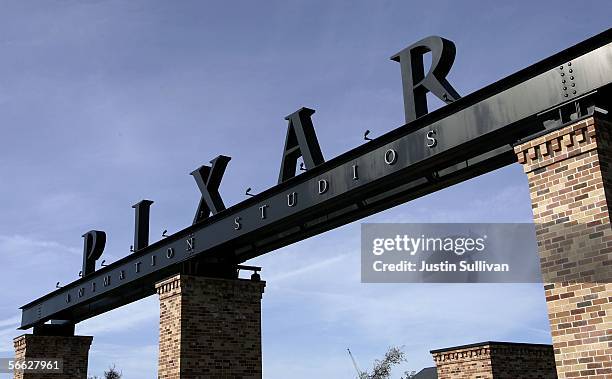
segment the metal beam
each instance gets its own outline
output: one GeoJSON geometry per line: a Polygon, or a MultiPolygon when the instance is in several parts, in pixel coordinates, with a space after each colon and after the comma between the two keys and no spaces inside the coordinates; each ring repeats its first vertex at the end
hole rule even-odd
{"type": "Polygon", "coordinates": [[[612,80],[612,29],[529,67],[313,168],[240,203],[219,212],[169,237],[154,243],[22,307],[21,329],[26,329],[52,319],[68,320],[78,322],[154,293],[154,283],[174,273],[194,267],[214,275],[232,275],[232,268],[248,259],[437,190],[514,162],[512,144],[592,113],[597,105],[607,101],[612,80]]]}

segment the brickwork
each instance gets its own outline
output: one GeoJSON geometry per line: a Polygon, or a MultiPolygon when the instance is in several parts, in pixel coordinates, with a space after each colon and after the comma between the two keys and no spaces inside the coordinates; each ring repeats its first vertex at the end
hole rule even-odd
{"type": "Polygon", "coordinates": [[[488,379],[493,379],[490,350],[489,345],[465,348],[460,348],[447,351],[431,351],[437,368],[438,379],[469,379],[473,378],[488,379]]]}
{"type": "Polygon", "coordinates": [[[437,368],[438,379],[528,379],[556,379],[554,352],[552,346],[546,345],[494,342],[486,342],[479,344],[431,351],[437,368]]]}
{"type": "Polygon", "coordinates": [[[261,355],[261,300],[266,282],[241,279],[220,279],[183,275],[176,275],[161,282],[156,285],[160,300],[160,326],[158,372],[159,379],[191,379],[262,378],[261,355]]]}
{"type": "Polygon", "coordinates": [[[600,379],[612,377],[612,262],[612,232],[608,202],[612,199],[612,151],[611,124],[599,118],[588,118],[515,147],[515,152],[528,178],[548,311],[558,374],[559,378],[581,378],[600,379]]]}
{"type": "Polygon", "coordinates": [[[15,359],[34,358],[55,358],[63,360],[63,373],[31,373],[15,372],[14,379],[87,379],[88,357],[89,350],[93,337],[89,336],[43,336],[39,335],[25,334],[14,339],[15,359]]]}

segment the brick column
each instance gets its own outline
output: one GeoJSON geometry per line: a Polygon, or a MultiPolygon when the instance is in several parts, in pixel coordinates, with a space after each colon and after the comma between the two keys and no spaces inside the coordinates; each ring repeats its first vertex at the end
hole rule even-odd
{"type": "Polygon", "coordinates": [[[612,284],[612,233],[609,203],[612,199],[612,151],[611,124],[597,117],[580,121],[515,147],[515,152],[528,178],[549,317],[558,374],[559,378],[597,378],[612,377],[612,284]]]}
{"type": "Polygon", "coordinates": [[[481,343],[430,351],[436,364],[438,379],[471,379],[475,378],[486,379],[556,379],[554,354],[552,346],[546,345],[499,342],[485,342],[481,343]]]}
{"type": "Polygon", "coordinates": [[[87,379],[88,357],[89,350],[93,337],[89,336],[53,336],[25,334],[14,339],[15,359],[40,358],[55,358],[63,360],[63,373],[31,373],[15,372],[14,379],[87,379]]]}
{"type": "Polygon", "coordinates": [[[222,279],[183,275],[176,275],[161,282],[156,285],[160,300],[160,327],[158,373],[159,379],[228,378],[262,378],[261,321],[261,300],[265,285],[263,281],[240,279],[222,279]]]}

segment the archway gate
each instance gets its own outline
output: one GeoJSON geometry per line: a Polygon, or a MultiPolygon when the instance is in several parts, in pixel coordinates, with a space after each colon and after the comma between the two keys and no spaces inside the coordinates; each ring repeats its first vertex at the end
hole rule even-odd
{"type": "MultiPolygon", "coordinates": [[[[234,377],[261,377],[260,299],[265,285],[254,267],[240,266],[246,260],[517,161],[522,164],[528,177],[559,377],[597,377],[610,372],[611,295],[612,235],[608,202],[612,200],[611,136],[608,116],[612,87],[612,29],[599,34],[462,98],[445,78],[454,60],[454,43],[439,37],[427,37],[391,57],[401,66],[406,124],[326,162],[318,144],[311,117],[314,111],[305,107],[287,116],[288,128],[277,185],[227,209],[217,191],[230,157],[220,156],[192,172],[202,195],[192,226],[149,245],[149,215],[152,201],[144,200],[134,205],[136,217],[133,253],[98,270],[95,263],[104,250],[106,235],[101,231],[88,231],[84,236],[83,268],[79,279],[23,306],[21,329],[33,328],[33,333],[15,338],[16,357],[57,356],[64,359],[64,378],[85,378],[90,337],[74,336],[75,323],[158,292],[161,300],[159,378],[234,377]],[[428,114],[426,92],[431,92],[448,104],[428,114]],[[250,280],[237,278],[239,269],[255,270],[250,280]],[[422,56],[432,53],[432,67],[425,73],[422,56]],[[296,165],[301,156],[304,168],[298,176],[296,165]]],[[[18,373],[18,378],[40,378],[40,374],[18,373]]]]}

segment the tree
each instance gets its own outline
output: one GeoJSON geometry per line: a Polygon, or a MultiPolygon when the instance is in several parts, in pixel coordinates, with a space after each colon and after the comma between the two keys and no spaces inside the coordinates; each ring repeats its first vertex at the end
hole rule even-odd
{"type": "MultiPolygon", "coordinates": [[[[389,379],[391,376],[391,372],[394,366],[406,361],[405,354],[400,347],[390,347],[384,356],[382,360],[375,360],[371,373],[367,371],[359,372],[359,379],[389,379]]],[[[405,372],[403,376],[399,379],[412,379],[416,373],[414,372],[405,372]]]]}
{"type": "Polygon", "coordinates": [[[109,370],[104,372],[104,378],[107,379],[121,379],[122,377],[122,373],[121,373],[116,370],[114,364],[113,366],[109,368],[109,370]]]}
{"type": "MultiPolygon", "coordinates": [[[[109,367],[109,370],[104,372],[104,379],[121,379],[122,377],[122,373],[117,371],[115,367],[115,365],[111,366],[113,367],[109,367]]],[[[101,379],[97,376],[89,376],[88,379],[101,379]]]]}

